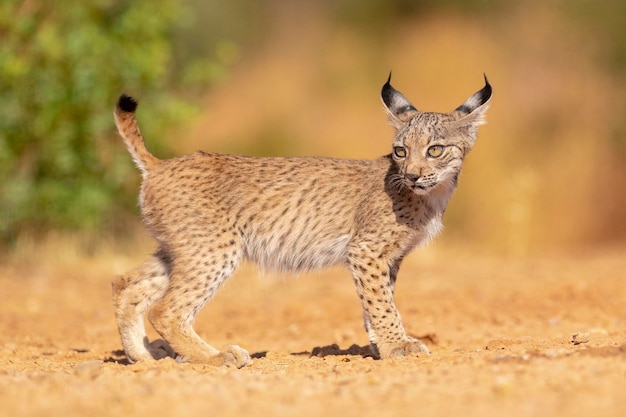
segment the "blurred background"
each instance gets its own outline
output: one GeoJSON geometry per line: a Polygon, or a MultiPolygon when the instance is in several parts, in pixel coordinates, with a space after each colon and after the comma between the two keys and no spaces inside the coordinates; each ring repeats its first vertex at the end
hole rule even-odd
{"type": "Polygon", "coordinates": [[[473,250],[521,256],[548,251],[574,251],[624,245],[626,238],[626,3],[619,0],[588,1],[582,0],[320,0],[312,1],[202,0],[99,0],[83,1],[4,0],[0,6],[0,246],[4,255],[49,238],[79,237],[85,252],[95,252],[103,242],[149,241],[139,222],[136,199],[140,177],[113,126],[112,108],[122,90],[140,99],[138,117],[150,150],[164,158],[198,150],[255,155],[320,155],[345,158],[374,158],[389,152],[393,133],[386,121],[379,98],[380,88],[393,69],[393,84],[420,110],[450,112],[482,86],[485,72],[494,88],[492,105],[474,148],[466,160],[459,187],[445,215],[446,230],[435,245],[465,245],[473,250]]]}

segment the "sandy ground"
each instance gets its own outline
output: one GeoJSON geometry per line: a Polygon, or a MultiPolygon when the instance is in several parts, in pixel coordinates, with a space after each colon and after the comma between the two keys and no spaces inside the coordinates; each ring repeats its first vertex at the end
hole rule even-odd
{"type": "Polygon", "coordinates": [[[621,248],[570,255],[516,259],[475,255],[449,249],[427,249],[407,259],[400,273],[396,298],[408,333],[425,338],[432,355],[382,361],[369,358],[358,301],[347,272],[339,269],[287,279],[259,274],[253,266],[244,266],[201,313],[196,324],[197,332],[216,347],[236,343],[254,353],[254,364],[241,370],[177,363],[171,360],[127,365],[117,334],[110,299],[110,277],[133,267],[141,259],[124,255],[58,260],[49,255],[35,261],[0,266],[0,416],[81,416],[124,415],[307,416],[311,415],[376,416],[426,415],[501,416],[568,415],[625,416],[626,408],[626,251],[621,248]]]}

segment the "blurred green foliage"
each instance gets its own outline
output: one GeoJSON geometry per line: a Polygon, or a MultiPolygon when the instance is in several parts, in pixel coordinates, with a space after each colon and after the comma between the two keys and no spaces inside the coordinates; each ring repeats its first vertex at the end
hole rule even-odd
{"type": "Polygon", "coordinates": [[[172,63],[172,35],[184,10],[180,0],[162,0],[157,5],[149,0],[95,0],[84,2],[61,1],[57,2],[7,0],[0,4],[0,144],[0,241],[9,243],[22,232],[39,232],[51,229],[98,228],[117,225],[118,215],[136,206],[136,173],[124,148],[114,132],[112,110],[117,97],[123,90],[151,103],[141,110],[141,117],[152,119],[143,132],[150,138],[150,146],[162,155],[165,151],[159,148],[159,138],[171,123],[190,113],[191,108],[173,93],[200,85],[208,80],[188,75],[207,65],[201,61],[178,61],[175,69],[172,63]]]}

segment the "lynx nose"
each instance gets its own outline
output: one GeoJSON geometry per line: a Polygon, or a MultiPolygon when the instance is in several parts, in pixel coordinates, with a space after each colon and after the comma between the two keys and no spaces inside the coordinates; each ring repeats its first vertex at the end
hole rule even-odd
{"type": "Polygon", "coordinates": [[[404,177],[410,181],[415,182],[419,180],[420,176],[421,175],[416,174],[406,173],[404,177]]]}

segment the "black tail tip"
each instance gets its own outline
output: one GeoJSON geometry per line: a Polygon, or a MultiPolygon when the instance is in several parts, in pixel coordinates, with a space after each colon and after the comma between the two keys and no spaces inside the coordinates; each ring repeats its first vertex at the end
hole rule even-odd
{"type": "Polygon", "coordinates": [[[119,98],[117,104],[118,108],[125,112],[134,113],[136,109],[138,104],[136,100],[133,98],[125,94],[122,94],[119,98]]]}

